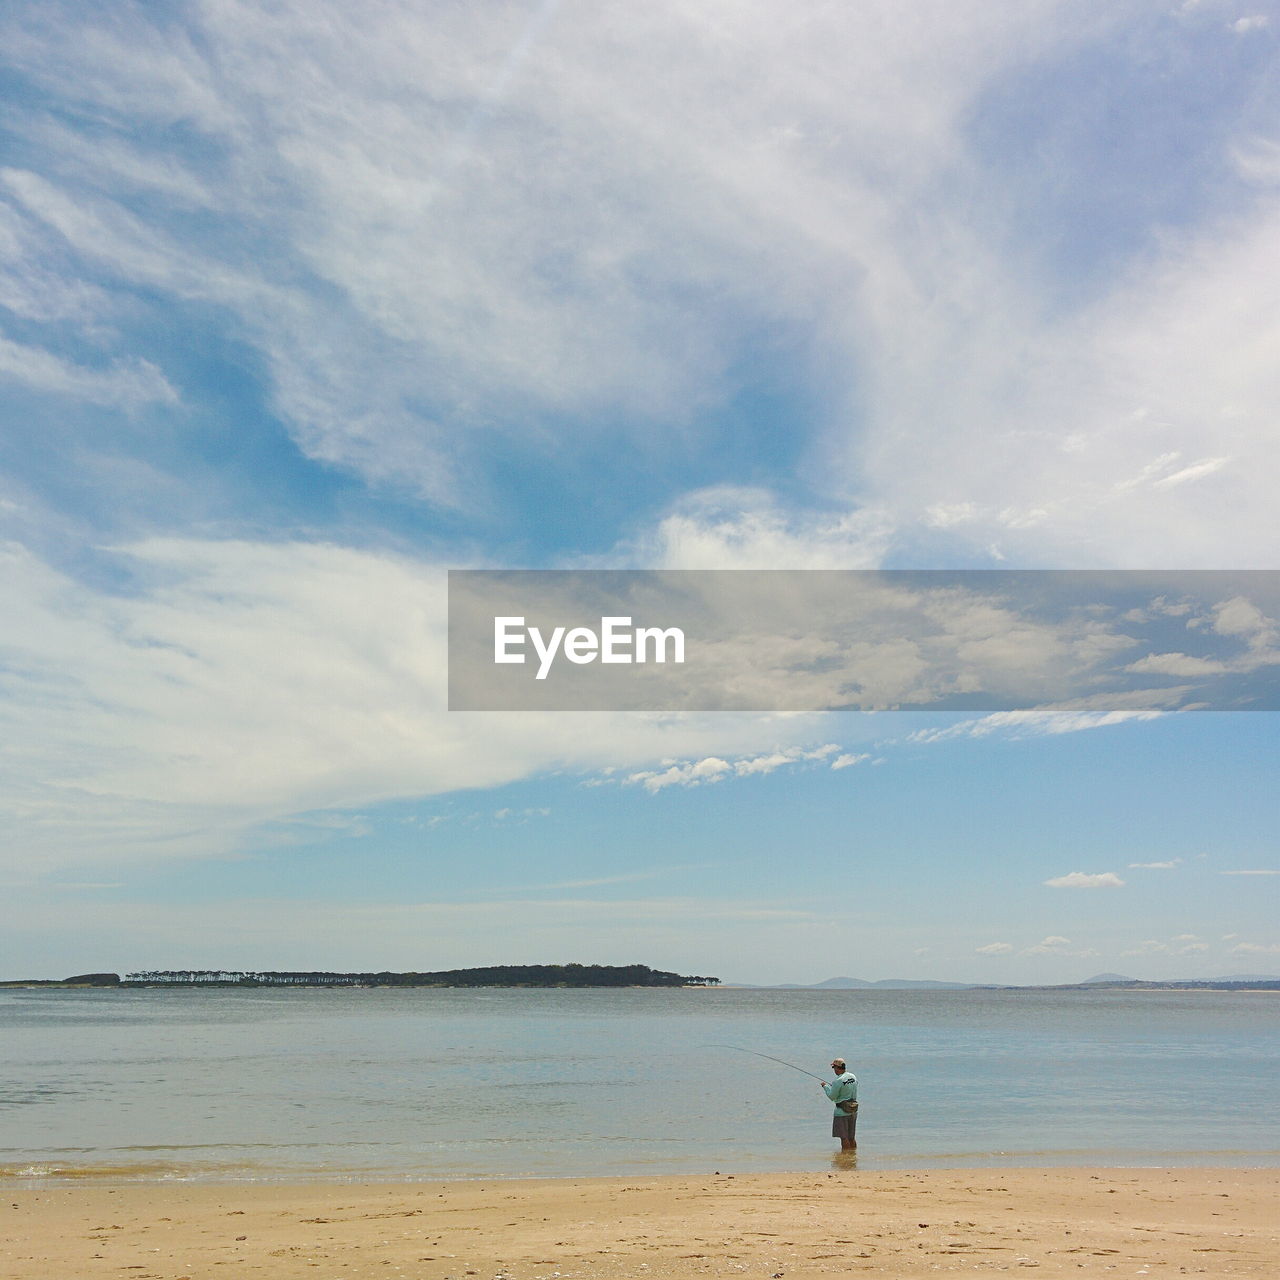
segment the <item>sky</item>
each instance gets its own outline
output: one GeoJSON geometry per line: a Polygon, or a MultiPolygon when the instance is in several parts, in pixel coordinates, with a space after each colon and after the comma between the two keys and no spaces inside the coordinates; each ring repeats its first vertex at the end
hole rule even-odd
{"type": "Polygon", "coordinates": [[[1014,714],[448,712],[445,589],[447,569],[1279,569],[1280,13],[1258,1],[944,0],[806,8],[766,0],[630,6],[252,0],[84,4],[12,0],[0,18],[0,567],[0,978],[160,968],[435,969],[494,963],[634,963],[752,983],[901,978],[1021,983],[1279,973],[1276,713],[1167,710],[1111,716],[1050,704],[1014,714]]]}

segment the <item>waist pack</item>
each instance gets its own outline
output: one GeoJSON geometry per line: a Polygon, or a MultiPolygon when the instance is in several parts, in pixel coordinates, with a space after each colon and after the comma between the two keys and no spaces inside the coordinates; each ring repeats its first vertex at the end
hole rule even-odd
{"type": "Polygon", "coordinates": [[[856,1112],[858,1105],[857,1101],[851,1100],[844,1100],[836,1104],[837,1110],[846,1115],[851,1115],[856,1112]]]}

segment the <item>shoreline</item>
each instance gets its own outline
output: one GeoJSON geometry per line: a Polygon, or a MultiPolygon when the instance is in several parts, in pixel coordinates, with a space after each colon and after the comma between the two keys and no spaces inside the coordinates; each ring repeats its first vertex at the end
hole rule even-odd
{"type": "Polygon", "coordinates": [[[1062,1153],[994,1153],[989,1157],[949,1154],[885,1157],[866,1152],[849,1161],[834,1147],[828,1155],[816,1156],[812,1165],[766,1168],[737,1165],[729,1154],[707,1157],[700,1168],[626,1169],[538,1172],[517,1169],[497,1175],[490,1171],[382,1169],[356,1166],[309,1169],[268,1164],[196,1164],[166,1160],[115,1164],[77,1164],[45,1158],[0,1164],[0,1200],[7,1189],[34,1191],[64,1187],[121,1187],[304,1188],[462,1186],[500,1181],[515,1183],[586,1183],[625,1180],[686,1180],[707,1177],[759,1178],[821,1176],[834,1169],[843,1175],[880,1176],[1003,1173],[1017,1175],[1029,1173],[1230,1172],[1271,1172],[1280,1186],[1280,1152],[1218,1151],[1201,1153],[1135,1152],[1123,1153],[1081,1152],[1076,1160],[1061,1158],[1062,1153]]]}
{"type": "Polygon", "coordinates": [[[615,1280],[620,1277],[815,1276],[864,1271],[890,1277],[1032,1268],[1040,1275],[1193,1274],[1271,1277],[1280,1271],[1280,1237],[1274,1220],[1280,1170],[1272,1168],[986,1168],[861,1171],[834,1163],[824,1172],[416,1182],[203,1184],[84,1181],[40,1186],[5,1184],[3,1247],[11,1280],[83,1280],[126,1272],[140,1280],[191,1280],[253,1272],[270,1280],[292,1280],[306,1276],[411,1276],[418,1280],[463,1280],[468,1276],[517,1280],[615,1280]]]}

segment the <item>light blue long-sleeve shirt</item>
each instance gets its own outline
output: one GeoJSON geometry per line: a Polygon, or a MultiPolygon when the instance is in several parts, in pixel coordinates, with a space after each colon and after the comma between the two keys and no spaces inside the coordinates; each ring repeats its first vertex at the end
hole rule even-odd
{"type": "MultiPolygon", "coordinates": [[[[854,1074],[847,1071],[831,1083],[823,1085],[824,1091],[830,1100],[836,1104],[846,1101],[857,1102],[857,1080],[854,1074]]],[[[836,1109],[837,1116],[845,1114],[837,1104],[836,1109]]]]}

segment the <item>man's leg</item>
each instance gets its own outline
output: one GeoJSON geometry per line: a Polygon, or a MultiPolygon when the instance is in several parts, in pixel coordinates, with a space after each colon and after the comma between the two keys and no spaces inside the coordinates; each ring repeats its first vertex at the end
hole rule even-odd
{"type": "Polygon", "coordinates": [[[832,1136],[839,1138],[841,1145],[841,1151],[850,1151],[856,1149],[855,1131],[856,1121],[856,1103],[853,1114],[839,1114],[833,1119],[832,1136]]]}

